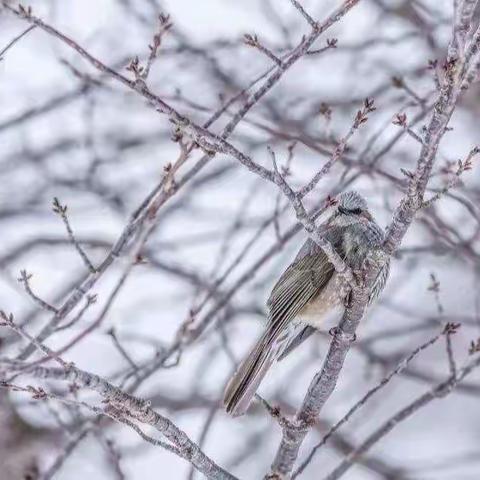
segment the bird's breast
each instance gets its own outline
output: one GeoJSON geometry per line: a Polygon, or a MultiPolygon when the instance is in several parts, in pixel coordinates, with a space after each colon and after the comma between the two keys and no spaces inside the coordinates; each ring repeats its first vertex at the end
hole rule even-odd
{"type": "Polygon", "coordinates": [[[302,309],[297,316],[298,320],[305,324],[318,328],[328,322],[328,317],[331,315],[336,317],[343,307],[345,298],[348,292],[344,280],[335,273],[322,290],[308,303],[302,309]]]}

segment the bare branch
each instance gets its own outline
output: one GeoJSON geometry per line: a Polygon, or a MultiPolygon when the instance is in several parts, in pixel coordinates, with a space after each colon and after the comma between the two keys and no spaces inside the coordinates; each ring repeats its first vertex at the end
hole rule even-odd
{"type": "Polygon", "coordinates": [[[314,30],[318,28],[318,24],[317,23],[306,11],[300,3],[296,0],[290,0],[293,5],[301,14],[307,21],[314,30]]]}
{"type": "Polygon", "coordinates": [[[47,360],[52,359],[58,362],[61,366],[66,368],[70,365],[64,361],[54,352],[49,348],[39,342],[26,332],[25,329],[16,323],[12,314],[8,315],[3,311],[0,310],[0,320],[1,318],[0,326],[5,326],[11,329],[17,333],[25,339],[35,345],[35,347],[45,355],[47,360]]]}
{"type": "Polygon", "coordinates": [[[152,426],[163,435],[177,447],[182,457],[186,459],[208,478],[215,480],[232,480],[236,478],[217,465],[199,449],[197,445],[189,439],[187,435],[170,421],[150,408],[149,402],[125,393],[100,377],[70,365],[66,368],[56,368],[35,367],[28,370],[28,375],[38,378],[66,381],[97,392],[117,411],[122,412],[122,416],[127,415],[136,420],[152,426]]]}
{"type": "Polygon", "coordinates": [[[415,399],[415,400],[399,411],[386,422],[376,430],[359,446],[352,451],[329,475],[325,476],[325,480],[335,480],[341,477],[347,472],[360,456],[364,454],[373,446],[398,425],[435,399],[443,398],[454,390],[457,385],[475,369],[480,366],[480,357],[478,357],[471,361],[466,366],[459,370],[457,377],[451,376],[445,381],[438,384],[428,391],[415,399]]]}
{"type": "Polygon", "coordinates": [[[87,268],[91,273],[95,273],[96,269],[95,268],[82,248],[76,239],[72,229],[69,222],[67,215],[67,206],[62,206],[57,197],[53,198],[53,209],[54,213],[58,214],[62,220],[64,224],[71,242],[79,254],[87,268]]]}
{"type": "Polygon", "coordinates": [[[31,31],[37,27],[33,25],[24,30],[21,34],[20,34],[9,42],[0,52],[0,61],[2,61],[6,52],[16,44],[17,42],[31,31]]]}
{"type": "Polygon", "coordinates": [[[460,178],[464,172],[472,169],[473,167],[472,160],[480,151],[479,147],[474,147],[469,153],[465,161],[458,160],[457,165],[457,169],[454,174],[450,177],[445,186],[438,192],[429,199],[422,204],[420,208],[428,208],[430,207],[448,193],[452,189],[456,187],[460,183],[460,178]]]}
{"type": "Polygon", "coordinates": [[[33,275],[28,273],[25,269],[20,271],[20,276],[17,280],[22,283],[27,293],[33,300],[36,303],[43,309],[52,312],[57,313],[58,309],[52,305],[42,299],[36,295],[32,290],[30,284],[30,280],[33,275]]]}
{"type": "Polygon", "coordinates": [[[56,332],[68,329],[75,325],[83,316],[85,312],[89,309],[91,305],[95,304],[97,300],[97,295],[92,295],[88,294],[86,297],[83,307],[82,307],[74,318],[68,322],[59,326],[55,330],[56,332]]]}
{"type": "Polygon", "coordinates": [[[87,423],[73,436],[63,448],[62,452],[58,455],[53,464],[44,472],[40,478],[40,480],[51,480],[61,468],[65,461],[81,442],[91,431],[91,426],[87,423]]]}
{"type": "Polygon", "coordinates": [[[264,54],[278,66],[282,66],[282,61],[269,49],[260,43],[258,39],[257,35],[245,34],[244,37],[244,43],[249,46],[255,48],[264,54]]]}
{"type": "Polygon", "coordinates": [[[306,55],[315,55],[323,53],[328,50],[337,48],[338,44],[338,39],[336,38],[332,38],[328,39],[327,37],[326,46],[323,47],[318,49],[308,51],[306,55]]]}
{"type": "Polygon", "coordinates": [[[340,140],[333,151],[330,159],[315,175],[309,182],[298,191],[298,195],[302,198],[312,191],[318,183],[330,170],[334,164],[340,160],[344,153],[350,139],[362,124],[368,120],[368,113],[375,111],[374,101],[367,98],[365,99],[363,107],[357,113],[350,129],[346,135],[340,140]]]}
{"type": "Polygon", "coordinates": [[[305,469],[312,460],[317,451],[328,442],[331,437],[361,408],[365,405],[368,400],[391,381],[393,377],[403,372],[410,362],[422,352],[437,342],[444,334],[446,338],[450,335],[445,328],[442,331],[415,349],[392,370],[389,374],[382,378],[380,382],[366,393],[362,398],[351,407],[348,411],[323,437],[319,443],[315,445],[307,457],[293,474],[292,479],[297,478],[305,469]]]}

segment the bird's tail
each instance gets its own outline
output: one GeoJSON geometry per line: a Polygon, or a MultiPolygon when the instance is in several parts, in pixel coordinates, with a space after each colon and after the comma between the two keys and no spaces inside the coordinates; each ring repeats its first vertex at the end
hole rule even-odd
{"type": "Polygon", "coordinates": [[[227,385],[224,396],[224,404],[227,412],[233,416],[238,416],[244,414],[248,408],[260,384],[268,370],[282,352],[286,340],[288,340],[287,335],[276,335],[272,336],[272,332],[267,329],[246,358],[241,364],[227,385]]]}

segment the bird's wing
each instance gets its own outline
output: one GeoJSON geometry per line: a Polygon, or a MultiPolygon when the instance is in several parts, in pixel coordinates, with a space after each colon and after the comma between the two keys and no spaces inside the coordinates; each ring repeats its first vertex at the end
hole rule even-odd
{"type": "Polygon", "coordinates": [[[295,318],[302,308],[322,290],[334,273],[334,268],[321,248],[309,239],[299,253],[294,261],[281,276],[274,287],[267,302],[269,309],[268,328],[271,338],[275,338],[295,318]]]}

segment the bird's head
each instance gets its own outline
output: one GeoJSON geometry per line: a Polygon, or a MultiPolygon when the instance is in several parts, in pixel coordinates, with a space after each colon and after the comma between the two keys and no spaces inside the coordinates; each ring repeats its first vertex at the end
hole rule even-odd
{"type": "Polygon", "coordinates": [[[344,226],[360,223],[367,223],[372,221],[372,217],[368,209],[367,202],[361,195],[354,191],[348,191],[337,196],[333,212],[329,220],[329,225],[344,226]]]}

